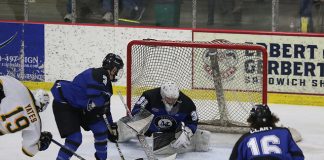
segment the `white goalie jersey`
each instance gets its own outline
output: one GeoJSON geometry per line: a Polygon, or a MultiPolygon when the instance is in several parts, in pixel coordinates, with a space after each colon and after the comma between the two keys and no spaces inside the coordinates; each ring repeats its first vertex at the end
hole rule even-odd
{"type": "Polygon", "coordinates": [[[41,132],[41,120],[38,113],[31,94],[29,91],[21,82],[14,78],[9,76],[0,76],[0,83],[2,84],[4,93],[4,98],[0,102],[0,135],[8,134],[17,132],[22,131],[22,139],[23,137],[22,146],[22,150],[26,155],[30,156],[34,156],[39,150],[38,144],[41,132]]]}

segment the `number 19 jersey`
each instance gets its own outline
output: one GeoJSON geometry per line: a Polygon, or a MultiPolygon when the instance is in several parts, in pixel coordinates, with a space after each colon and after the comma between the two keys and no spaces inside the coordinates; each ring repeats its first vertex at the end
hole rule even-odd
{"type": "Polygon", "coordinates": [[[0,76],[0,82],[3,87],[5,97],[1,100],[0,107],[0,135],[8,134],[17,132],[22,131],[22,139],[23,137],[22,146],[22,150],[26,155],[30,156],[34,156],[39,150],[38,146],[38,142],[40,137],[41,129],[41,121],[36,108],[31,94],[29,91],[21,82],[14,78],[9,76],[0,76]]]}

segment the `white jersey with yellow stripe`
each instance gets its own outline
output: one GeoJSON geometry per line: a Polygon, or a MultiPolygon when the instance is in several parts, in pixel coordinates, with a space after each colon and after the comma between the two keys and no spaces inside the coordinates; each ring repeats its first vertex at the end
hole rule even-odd
{"type": "Polygon", "coordinates": [[[13,133],[17,132],[22,131],[22,139],[23,137],[22,146],[22,150],[26,155],[30,156],[34,156],[39,150],[38,144],[41,132],[41,120],[39,116],[36,108],[31,94],[29,91],[21,82],[14,78],[9,76],[0,76],[0,82],[3,87],[5,97],[1,100],[0,107],[0,133],[1,135],[13,133]]]}

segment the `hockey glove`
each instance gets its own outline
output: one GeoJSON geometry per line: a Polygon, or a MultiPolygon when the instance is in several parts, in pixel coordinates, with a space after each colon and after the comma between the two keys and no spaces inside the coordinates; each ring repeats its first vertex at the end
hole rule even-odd
{"type": "Polygon", "coordinates": [[[39,143],[39,150],[42,151],[46,150],[49,146],[51,142],[52,138],[52,134],[50,132],[44,131],[43,133],[42,131],[40,136],[39,143]]]}
{"type": "Polygon", "coordinates": [[[98,117],[102,117],[103,114],[107,114],[110,115],[110,107],[108,104],[107,106],[97,107],[93,109],[90,111],[89,110],[90,114],[92,114],[94,116],[98,117]]]}
{"type": "Polygon", "coordinates": [[[117,123],[112,123],[110,126],[110,128],[108,134],[108,138],[110,142],[116,143],[118,139],[118,128],[117,123]]]}
{"type": "Polygon", "coordinates": [[[182,121],[182,126],[181,128],[180,135],[172,144],[171,142],[171,147],[175,148],[176,149],[181,148],[179,147],[187,148],[190,144],[191,138],[193,135],[193,134],[190,128],[185,126],[183,122],[182,121]]]}

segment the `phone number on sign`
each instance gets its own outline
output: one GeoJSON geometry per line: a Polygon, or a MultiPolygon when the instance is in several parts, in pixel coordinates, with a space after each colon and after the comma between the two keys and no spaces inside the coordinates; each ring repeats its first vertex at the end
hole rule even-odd
{"type": "Polygon", "coordinates": [[[20,60],[19,57],[20,56],[1,56],[0,54],[0,62],[18,62],[20,60]]]}

